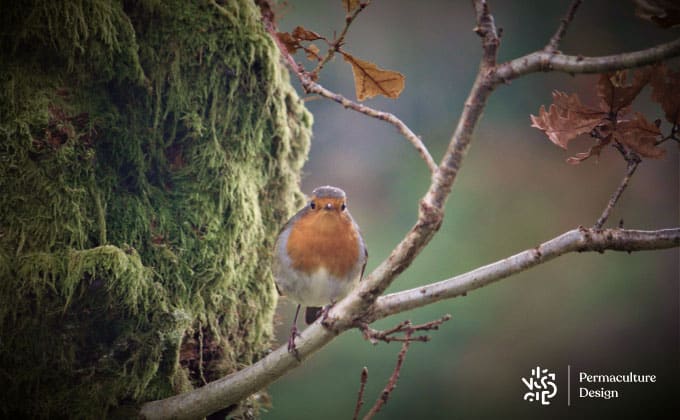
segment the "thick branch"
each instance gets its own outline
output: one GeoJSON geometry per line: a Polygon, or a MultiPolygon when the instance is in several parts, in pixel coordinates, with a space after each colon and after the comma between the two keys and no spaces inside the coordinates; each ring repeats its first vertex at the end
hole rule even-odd
{"type": "Polygon", "coordinates": [[[482,39],[483,58],[482,59],[484,66],[489,67],[496,65],[497,52],[500,42],[500,36],[495,24],[494,18],[491,14],[486,0],[474,0],[473,5],[475,10],[477,21],[477,25],[474,30],[482,39]]]}
{"type": "MultiPolygon", "coordinates": [[[[396,313],[426,305],[439,300],[455,297],[535,266],[569,252],[577,252],[614,250],[627,252],[670,248],[680,246],[680,228],[652,231],[623,230],[617,229],[597,230],[580,228],[568,232],[534,248],[453,278],[421,287],[384,296],[377,300],[374,308],[370,308],[363,320],[370,322],[396,313]]],[[[167,399],[149,402],[142,406],[141,415],[148,419],[191,419],[203,417],[222,408],[236,403],[272,383],[287,372],[297,367],[300,363],[287,349],[285,344],[256,363],[239,371],[194,390],[167,399]]],[[[361,300],[361,290],[355,290],[348,297],[333,308],[331,312],[336,321],[332,331],[317,322],[302,332],[296,343],[300,360],[304,360],[327,344],[340,333],[356,324],[357,313],[352,311],[350,307],[343,302],[361,300]]]]}
{"type": "Polygon", "coordinates": [[[587,57],[559,54],[543,51],[538,51],[499,65],[495,73],[498,82],[510,81],[523,75],[539,71],[560,71],[570,73],[598,73],[643,66],[661,61],[680,54],[680,38],[676,40],[640,51],[597,57],[587,57]]]}
{"type": "Polygon", "coordinates": [[[666,249],[680,246],[680,228],[651,231],[612,229],[600,230],[579,228],[567,232],[536,247],[499,261],[443,281],[412,289],[383,296],[376,301],[374,312],[370,314],[364,321],[369,323],[390,315],[426,305],[441,300],[456,297],[551,260],[561,255],[571,252],[585,252],[590,251],[601,252],[608,250],[631,252],[636,251],[666,249]]]}

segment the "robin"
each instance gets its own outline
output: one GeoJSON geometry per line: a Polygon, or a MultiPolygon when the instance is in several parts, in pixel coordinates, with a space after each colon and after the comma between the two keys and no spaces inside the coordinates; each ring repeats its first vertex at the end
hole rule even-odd
{"type": "Polygon", "coordinates": [[[295,351],[295,339],[297,332],[297,318],[302,305],[306,306],[305,320],[308,325],[314,322],[323,312],[327,313],[329,307],[347,295],[357,284],[363,275],[368,255],[366,247],[358,227],[347,209],[347,199],[344,190],[331,186],[322,186],[313,190],[310,200],[304,207],[285,224],[276,241],[273,268],[277,289],[281,295],[288,296],[298,303],[288,344],[288,351],[295,351]]]}

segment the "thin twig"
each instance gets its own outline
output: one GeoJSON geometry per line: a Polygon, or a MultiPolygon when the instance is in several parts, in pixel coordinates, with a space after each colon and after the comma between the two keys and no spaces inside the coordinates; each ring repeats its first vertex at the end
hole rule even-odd
{"type": "Polygon", "coordinates": [[[364,403],[363,397],[367,381],[368,375],[368,371],[367,367],[363,367],[360,377],[360,387],[358,393],[357,400],[353,417],[353,420],[357,420],[361,409],[364,403]]]}
{"type": "Polygon", "coordinates": [[[413,331],[406,331],[406,340],[403,341],[402,347],[398,355],[396,366],[386,386],[373,406],[363,419],[365,420],[369,420],[379,412],[388,400],[391,393],[396,386],[405,357],[412,340],[409,339],[413,331]]]}
{"type": "Polygon", "coordinates": [[[381,341],[388,343],[395,341],[401,342],[406,341],[417,341],[426,342],[430,340],[430,337],[426,335],[417,336],[413,337],[412,334],[419,331],[427,331],[438,330],[439,326],[450,319],[452,315],[448,314],[439,319],[422,324],[414,325],[408,320],[403,321],[394,327],[383,331],[370,328],[367,323],[358,323],[357,327],[362,331],[362,335],[374,345],[381,341]],[[397,335],[403,333],[401,336],[397,335]]]}
{"type": "Polygon", "coordinates": [[[316,79],[324,66],[326,64],[334,57],[335,52],[337,52],[344,42],[347,33],[352,23],[361,12],[370,4],[370,0],[363,1],[365,2],[360,2],[359,6],[345,17],[345,25],[339,36],[329,43],[329,48],[325,57],[320,61],[315,69],[311,73],[311,78],[316,79]]]}
{"type": "Polygon", "coordinates": [[[617,189],[612,195],[607,205],[595,224],[592,229],[601,229],[608,219],[612,210],[620,198],[637,168],[641,160],[638,158],[634,159],[628,160],[626,176],[625,175],[617,189]]]}
{"type": "Polygon", "coordinates": [[[575,15],[576,11],[582,2],[582,0],[573,0],[565,16],[561,20],[560,24],[556,32],[550,40],[548,44],[544,47],[544,51],[550,53],[554,53],[558,52],[559,45],[565,34],[570,23],[572,22],[575,15]]]}
{"type": "Polygon", "coordinates": [[[306,93],[310,93],[317,94],[332,100],[340,104],[344,107],[380,120],[384,121],[395,126],[400,133],[410,142],[425,162],[433,176],[437,170],[437,166],[429,151],[422,141],[406,124],[393,114],[377,110],[350,100],[342,95],[333,92],[325,88],[312,80],[312,76],[306,73],[295,60],[278,38],[275,23],[272,21],[265,21],[265,26],[278,47],[281,54],[284,58],[284,61],[291,70],[299,79],[302,86],[306,93]]]}
{"type": "Polygon", "coordinates": [[[366,115],[386,122],[396,127],[399,132],[410,142],[425,162],[432,175],[436,172],[437,166],[429,151],[420,138],[400,119],[393,114],[375,109],[350,100],[342,95],[333,92],[325,88],[319,84],[303,76],[300,79],[303,87],[307,93],[314,93],[334,101],[340,104],[344,107],[366,115]]]}

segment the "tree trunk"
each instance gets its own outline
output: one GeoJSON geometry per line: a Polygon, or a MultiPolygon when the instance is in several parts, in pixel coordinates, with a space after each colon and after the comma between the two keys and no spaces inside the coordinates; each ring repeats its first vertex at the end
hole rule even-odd
{"type": "Polygon", "coordinates": [[[168,1],[37,1],[1,3],[0,12],[0,328],[0,417],[99,418],[149,400],[170,396],[205,383],[261,358],[269,347],[276,296],[269,267],[270,249],[279,226],[299,203],[298,176],[308,150],[311,118],[295,93],[262,26],[258,7],[249,0],[225,1],[221,12],[208,2],[168,1]]]}

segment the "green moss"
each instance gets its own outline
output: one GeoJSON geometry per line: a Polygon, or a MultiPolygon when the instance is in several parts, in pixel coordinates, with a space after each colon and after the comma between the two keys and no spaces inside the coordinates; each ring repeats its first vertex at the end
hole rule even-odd
{"type": "Polygon", "coordinates": [[[311,118],[290,86],[272,43],[263,30],[255,5],[245,0],[228,2],[229,19],[204,2],[38,1],[1,5],[0,19],[0,211],[0,414],[40,417],[98,418],[120,406],[165,397],[204,383],[259,359],[268,349],[276,298],[268,262],[274,236],[299,199],[298,176],[308,149],[311,118]]]}

